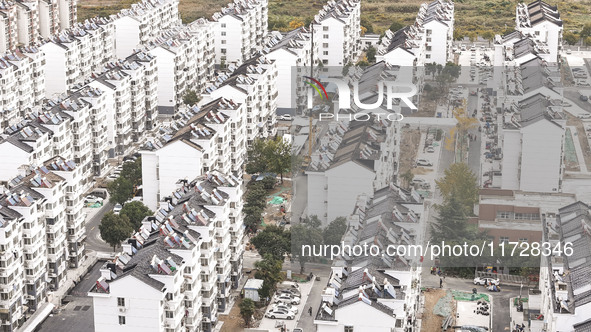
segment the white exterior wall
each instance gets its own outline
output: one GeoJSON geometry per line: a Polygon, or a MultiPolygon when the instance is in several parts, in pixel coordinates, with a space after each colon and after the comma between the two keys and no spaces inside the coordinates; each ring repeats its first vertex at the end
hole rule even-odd
{"type": "Polygon", "coordinates": [[[249,54],[243,54],[242,49],[246,46],[244,41],[248,40],[248,36],[242,33],[243,30],[247,30],[247,25],[244,21],[229,15],[225,15],[214,23],[215,58],[215,62],[219,64],[225,56],[225,63],[228,64],[232,63],[237,64],[241,64],[245,58],[249,58],[249,54]],[[226,49],[224,54],[222,49],[226,49]]]}
{"type": "Polygon", "coordinates": [[[328,322],[321,324],[317,324],[324,321],[315,320],[318,332],[340,332],[344,331],[345,326],[354,326],[354,330],[378,332],[392,332],[392,328],[395,326],[396,318],[376,309],[361,301],[355,303],[336,310],[335,315],[336,322],[328,322]]]}
{"type": "Polygon", "coordinates": [[[329,170],[325,172],[327,179],[327,216],[324,222],[330,222],[336,218],[342,216],[346,216],[352,213],[359,195],[365,193],[369,194],[373,192],[373,181],[376,176],[374,172],[351,161],[329,170]]]}
{"type": "Polygon", "coordinates": [[[523,149],[521,161],[521,190],[525,191],[544,192],[556,192],[560,191],[562,159],[562,148],[564,140],[564,129],[543,119],[522,129],[523,137],[523,149]]]}
{"type": "Polygon", "coordinates": [[[344,23],[332,17],[322,21],[322,25],[314,26],[315,30],[315,38],[318,38],[319,48],[319,52],[318,56],[325,66],[342,66],[346,65],[348,61],[345,58],[345,52],[344,48],[345,36],[344,30],[346,27],[344,23]],[[329,29],[325,32],[325,27],[329,29]],[[326,42],[329,47],[325,47],[326,42]],[[325,54],[326,51],[329,54],[325,54]]]}
{"type": "Polygon", "coordinates": [[[432,40],[425,45],[428,45],[425,49],[425,62],[430,63],[434,62],[438,64],[445,65],[447,61],[448,31],[449,27],[441,22],[437,21],[430,21],[424,25],[426,37],[432,40]],[[429,51],[427,47],[431,45],[431,51],[429,51]],[[429,35],[429,29],[432,32],[429,35]],[[430,53],[430,59],[428,57],[430,53]]]}
{"type": "Polygon", "coordinates": [[[161,47],[157,47],[149,52],[156,57],[156,63],[158,75],[158,106],[169,106],[173,107],[177,105],[176,91],[175,66],[175,54],[161,47]]]}
{"type": "Polygon", "coordinates": [[[123,16],[113,21],[115,28],[115,55],[119,58],[124,58],[132,54],[134,49],[140,45],[140,27],[139,29],[140,21],[128,16],[123,16]]]}
{"type": "Polygon", "coordinates": [[[519,162],[521,158],[522,149],[521,142],[521,133],[517,130],[503,130],[503,142],[502,177],[501,189],[507,189],[518,190],[520,186],[520,179],[519,175],[520,171],[519,162]]]}
{"type": "Polygon", "coordinates": [[[45,75],[45,88],[46,94],[49,98],[54,94],[65,92],[68,88],[66,72],[67,70],[66,65],[67,59],[66,54],[67,50],[59,46],[52,42],[50,42],[41,46],[41,50],[45,53],[46,58],[45,75]]]}
{"type": "Polygon", "coordinates": [[[31,160],[31,154],[8,142],[4,142],[0,144],[0,156],[3,156],[2,161],[0,164],[0,180],[7,181],[13,178],[18,175],[18,168],[23,165],[28,165],[31,160]]]}

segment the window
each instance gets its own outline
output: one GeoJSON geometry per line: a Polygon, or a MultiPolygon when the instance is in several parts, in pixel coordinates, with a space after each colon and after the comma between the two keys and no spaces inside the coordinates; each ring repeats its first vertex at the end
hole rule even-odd
{"type": "Polygon", "coordinates": [[[329,37],[329,35],[328,34],[324,34],[323,37],[324,39],[328,39],[329,37]]]}
{"type": "Polygon", "coordinates": [[[221,40],[221,44],[226,44],[226,40],[221,40]]]}
{"type": "Polygon", "coordinates": [[[395,325],[395,327],[400,328],[402,327],[402,319],[397,319],[395,325]]]}
{"type": "Polygon", "coordinates": [[[430,38],[429,36],[427,39],[426,37],[426,42],[431,42],[432,40],[431,36],[430,38]]]}
{"type": "Polygon", "coordinates": [[[429,59],[431,58],[431,54],[426,54],[426,58],[429,59]]]}
{"type": "Polygon", "coordinates": [[[222,31],[221,34],[221,36],[226,36],[226,32],[224,31],[222,31]]]}
{"type": "Polygon", "coordinates": [[[432,47],[431,46],[427,46],[426,49],[426,51],[431,51],[432,49],[432,47]]]}
{"type": "Polygon", "coordinates": [[[224,48],[222,48],[221,51],[222,54],[226,54],[226,49],[224,48]]]}
{"type": "Polygon", "coordinates": [[[119,325],[125,325],[126,323],[126,321],[125,316],[118,316],[119,325]]]}
{"type": "Polygon", "coordinates": [[[124,298],[118,297],[117,300],[117,304],[120,308],[121,307],[125,306],[125,300],[124,298]]]}
{"type": "Polygon", "coordinates": [[[502,219],[509,219],[511,216],[511,212],[503,211],[497,211],[497,218],[502,219]]]}
{"type": "Polygon", "coordinates": [[[432,34],[432,30],[431,29],[427,29],[426,31],[426,35],[428,36],[432,34]]]}
{"type": "Polygon", "coordinates": [[[518,241],[521,242],[528,242],[528,239],[526,238],[519,238],[518,241]]]}
{"type": "Polygon", "coordinates": [[[501,236],[499,239],[499,240],[501,243],[505,242],[503,243],[508,243],[509,241],[509,237],[507,237],[501,236]]]}
{"type": "Polygon", "coordinates": [[[329,29],[329,27],[327,26],[323,26],[323,31],[328,31],[329,29]]]}
{"type": "Polygon", "coordinates": [[[325,65],[329,64],[328,63],[328,60],[324,59],[323,61],[322,59],[322,63],[325,65]]]}
{"type": "Polygon", "coordinates": [[[224,28],[226,27],[226,23],[221,23],[221,27],[224,28]]]}
{"type": "Polygon", "coordinates": [[[328,51],[323,51],[323,55],[328,55],[328,51]]]}
{"type": "Polygon", "coordinates": [[[538,36],[540,35],[540,31],[535,31],[535,35],[538,36]]]}
{"type": "Polygon", "coordinates": [[[166,318],[174,318],[174,313],[171,311],[167,311],[165,312],[166,318]]]}
{"type": "Polygon", "coordinates": [[[353,331],[353,326],[345,326],[344,328],[344,332],[353,332],[354,330],[353,331]]]}
{"type": "Polygon", "coordinates": [[[328,48],[328,43],[323,43],[323,48],[328,48]]]}

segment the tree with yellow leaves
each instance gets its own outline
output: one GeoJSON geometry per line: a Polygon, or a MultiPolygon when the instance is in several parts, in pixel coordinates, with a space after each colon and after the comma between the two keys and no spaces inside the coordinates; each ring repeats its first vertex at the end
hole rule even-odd
{"type": "Polygon", "coordinates": [[[304,24],[302,20],[296,18],[290,22],[289,21],[289,26],[292,30],[295,29],[299,28],[303,26],[304,26],[304,24]]]}
{"type": "Polygon", "coordinates": [[[453,115],[457,122],[455,127],[450,130],[450,136],[445,138],[445,148],[450,151],[453,150],[456,144],[456,136],[459,140],[458,149],[460,149],[461,155],[461,159],[463,159],[463,152],[465,148],[466,140],[466,136],[469,130],[476,127],[478,124],[478,119],[470,117],[466,109],[466,101],[464,100],[461,105],[453,109],[453,115]]]}

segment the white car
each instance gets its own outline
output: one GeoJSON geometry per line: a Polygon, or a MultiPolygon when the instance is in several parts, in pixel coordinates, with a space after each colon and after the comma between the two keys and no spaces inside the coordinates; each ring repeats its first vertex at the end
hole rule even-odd
{"type": "Polygon", "coordinates": [[[473,281],[474,285],[483,285],[481,286],[488,285],[497,285],[497,287],[500,283],[499,279],[487,278],[476,277],[473,281]]]}
{"type": "Polygon", "coordinates": [[[116,215],[120,215],[119,214],[122,209],[122,205],[120,204],[116,204],[113,209],[113,213],[116,215]]]}
{"type": "Polygon", "coordinates": [[[293,305],[286,303],[277,303],[273,305],[272,309],[275,310],[283,310],[292,312],[295,314],[297,314],[299,310],[298,309],[295,305],[293,305]]]}
{"type": "Polygon", "coordinates": [[[292,121],[293,119],[291,115],[289,114],[284,114],[279,117],[279,120],[288,121],[292,121]]]}
{"type": "Polygon", "coordinates": [[[264,316],[273,319],[286,319],[291,320],[295,318],[295,314],[292,312],[286,310],[276,309],[270,309],[264,316]]]}
{"type": "Polygon", "coordinates": [[[429,146],[428,148],[427,146],[426,152],[430,153],[434,153],[435,152],[435,148],[433,146],[429,146]]]}
{"type": "Polygon", "coordinates": [[[412,179],[411,184],[416,185],[422,185],[427,182],[423,179],[419,178],[413,178],[413,181],[412,179]]]}
{"type": "Polygon", "coordinates": [[[300,298],[298,297],[292,296],[288,294],[282,293],[284,294],[279,294],[274,297],[275,304],[280,302],[284,303],[293,304],[297,305],[300,304],[300,298]]]}
{"type": "Polygon", "coordinates": [[[433,166],[433,163],[429,161],[426,159],[418,159],[416,163],[418,167],[419,166],[433,166]]]}
{"type": "Polygon", "coordinates": [[[87,203],[93,204],[98,203],[102,203],[103,201],[103,199],[102,198],[91,195],[90,195],[86,197],[84,202],[87,203]]]}

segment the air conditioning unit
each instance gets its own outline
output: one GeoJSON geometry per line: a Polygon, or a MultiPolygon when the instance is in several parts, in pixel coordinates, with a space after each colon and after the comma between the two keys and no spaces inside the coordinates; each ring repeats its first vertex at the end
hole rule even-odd
{"type": "Polygon", "coordinates": [[[121,313],[125,313],[127,309],[128,308],[123,307],[119,307],[119,312],[121,313]]]}

